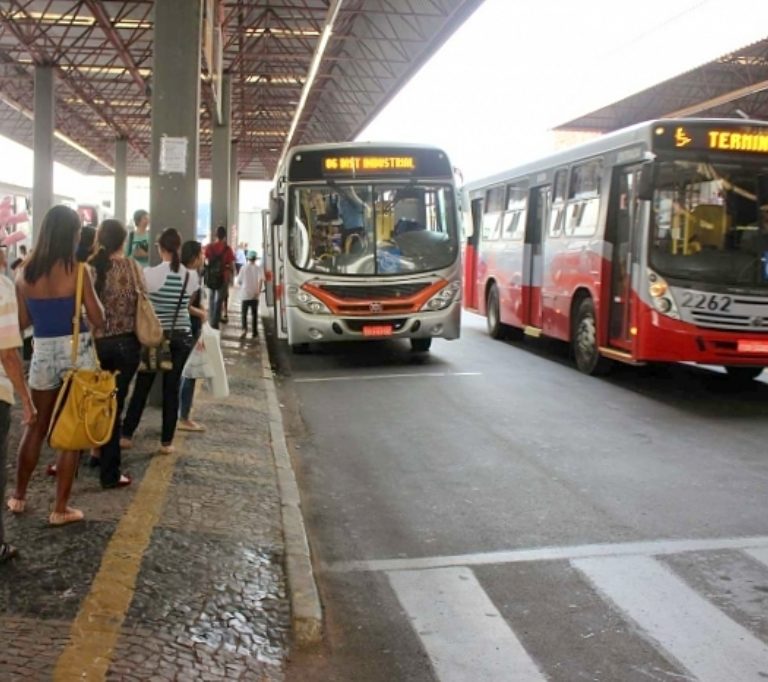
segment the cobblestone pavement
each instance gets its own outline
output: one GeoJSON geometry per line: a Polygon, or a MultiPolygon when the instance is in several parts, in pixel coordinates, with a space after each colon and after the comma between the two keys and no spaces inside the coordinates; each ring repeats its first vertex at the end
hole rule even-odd
{"type": "MultiPolygon", "coordinates": [[[[8,540],[18,546],[22,557],[0,568],[0,680],[282,680],[291,622],[284,567],[284,549],[277,482],[271,446],[259,341],[239,341],[237,329],[225,330],[222,338],[231,391],[229,399],[214,401],[203,389],[197,392],[193,416],[207,427],[206,433],[177,433],[175,455],[154,454],[159,445],[160,419],[158,408],[148,408],[131,450],[124,453],[124,468],[135,480],[128,488],[101,491],[95,471],[83,464],[73,490],[73,504],[86,513],[86,522],[53,529],[45,523],[53,497],[53,479],[44,476],[46,463],[54,461],[51,451],[44,451],[28,494],[28,512],[15,518],[5,510],[8,540]]],[[[11,432],[8,494],[15,480],[15,452],[20,429],[11,432]]]]}

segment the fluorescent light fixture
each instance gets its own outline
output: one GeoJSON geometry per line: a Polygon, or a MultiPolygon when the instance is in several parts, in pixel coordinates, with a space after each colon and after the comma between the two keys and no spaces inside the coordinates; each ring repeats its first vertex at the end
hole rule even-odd
{"type": "Polygon", "coordinates": [[[326,49],[333,31],[333,27],[344,0],[334,0],[329,9],[325,26],[314,54],[306,81],[288,133],[282,151],[277,167],[279,169],[292,143],[293,138],[316,77],[326,49]]]}

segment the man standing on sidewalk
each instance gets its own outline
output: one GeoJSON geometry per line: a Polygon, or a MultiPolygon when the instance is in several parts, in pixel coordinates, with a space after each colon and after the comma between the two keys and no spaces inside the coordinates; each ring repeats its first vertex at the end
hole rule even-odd
{"type": "Polygon", "coordinates": [[[235,258],[234,253],[227,243],[227,235],[225,226],[219,226],[216,230],[216,241],[206,246],[204,255],[206,260],[205,273],[205,283],[209,291],[209,321],[212,327],[218,329],[220,321],[227,321],[227,312],[224,306],[232,276],[235,258]]]}
{"type": "Polygon", "coordinates": [[[261,266],[256,264],[257,253],[249,250],[246,265],[241,269],[236,282],[241,288],[242,326],[241,339],[246,337],[248,328],[247,321],[249,308],[252,312],[253,320],[253,328],[252,337],[256,338],[258,334],[258,310],[259,298],[263,285],[263,275],[261,266]]]}
{"type": "MultiPolygon", "coordinates": [[[[0,498],[4,499],[6,480],[6,461],[11,412],[11,406],[14,400],[13,393],[14,388],[21,398],[23,412],[22,423],[26,425],[34,422],[37,415],[29,390],[24,377],[19,349],[22,345],[18,319],[18,311],[14,285],[6,276],[0,276],[0,458],[0,498]]],[[[17,555],[16,548],[5,542],[3,520],[0,512],[0,565],[17,555]]]]}

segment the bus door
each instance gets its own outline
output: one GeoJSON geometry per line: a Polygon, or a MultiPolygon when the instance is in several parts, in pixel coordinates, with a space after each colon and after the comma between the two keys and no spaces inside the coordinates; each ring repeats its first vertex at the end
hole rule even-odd
{"type": "Polygon", "coordinates": [[[465,289],[465,305],[466,309],[478,310],[479,306],[478,295],[478,245],[482,228],[483,198],[471,200],[472,235],[468,238],[465,253],[464,273],[465,289]]]}
{"type": "Polygon", "coordinates": [[[542,292],[543,270],[543,238],[546,230],[551,202],[551,186],[534,187],[530,193],[525,236],[525,249],[527,256],[527,261],[524,266],[526,275],[525,279],[526,287],[528,293],[525,308],[524,324],[538,329],[542,328],[542,292]]]}
{"type": "Polygon", "coordinates": [[[609,318],[609,345],[631,351],[633,337],[630,333],[633,314],[632,280],[633,270],[633,235],[640,233],[642,213],[639,203],[638,192],[641,165],[615,169],[609,212],[609,232],[606,236],[608,242],[612,244],[612,256],[610,268],[610,291],[606,292],[605,300],[610,301],[609,318]]]}
{"type": "Polygon", "coordinates": [[[270,309],[274,308],[274,253],[270,221],[270,211],[265,208],[262,212],[262,235],[263,257],[262,261],[263,265],[265,288],[265,296],[266,304],[270,309]]]}

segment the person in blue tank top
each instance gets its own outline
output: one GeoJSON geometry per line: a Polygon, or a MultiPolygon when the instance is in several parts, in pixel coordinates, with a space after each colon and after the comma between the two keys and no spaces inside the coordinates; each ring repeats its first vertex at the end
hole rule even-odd
{"type": "MultiPolygon", "coordinates": [[[[25,427],[18,450],[16,490],[8,501],[9,511],[21,514],[25,509],[28,483],[35,468],[47,433],[53,409],[64,373],[71,368],[71,355],[77,272],[75,253],[80,236],[81,223],[77,212],[66,206],[60,205],[50,209],[43,219],[36,245],[17,276],[16,283],[19,307],[19,322],[22,329],[32,326],[34,330],[34,342],[28,381],[38,416],[37,420],[25,427]]],[[[77,464],[78,451],[60,451],[57,456],[57,483],[54,509],[49,518],[50,525],[58,526],[82,520],[84,516],[82,511],[72,508],[68,504],[77,464]]],[[[95,355],[90,330],[104,325],[103,309],[95,293],[90,274],[86,267],[83,280],[83,299],[87,320],[81,321],[77,367],[95,368],[95,355]]]]}

